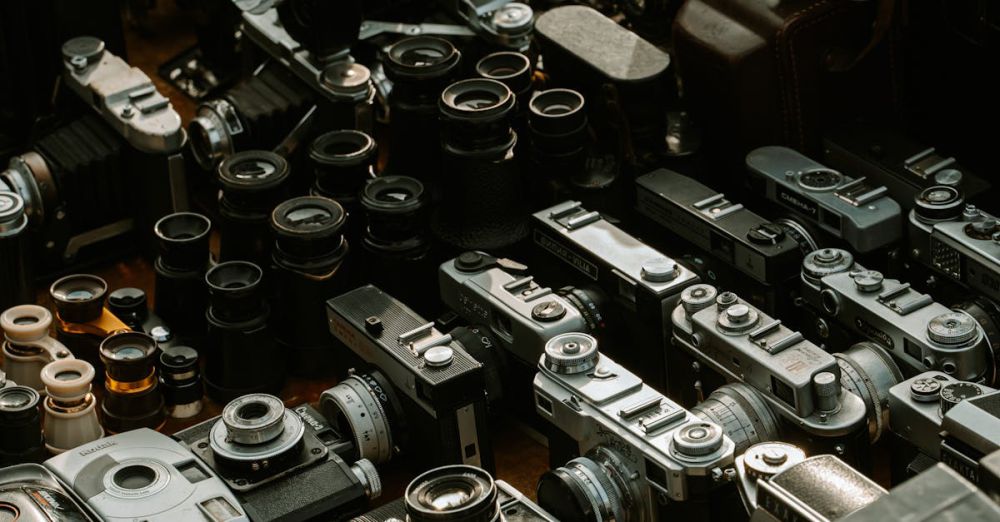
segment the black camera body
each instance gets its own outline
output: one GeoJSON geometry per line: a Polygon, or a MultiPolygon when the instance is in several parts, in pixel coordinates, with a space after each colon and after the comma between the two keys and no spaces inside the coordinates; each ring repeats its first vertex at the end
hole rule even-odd
{"type": "Polygon", "coordinates": [[[340,520],[358,513],[366,508],[368,501],[368,486],[341,456],[349,454],[350,442],[344,439],[324,421],[322,416],[307,403],[289,409],[304,428],[301,444],[288,461],[274,460],[277,471],[262,471],[242,470],[226,465],[213,454],[212,444],[213,428],[222,423],[221,417],[215,417],[178,432],[174,436],[217,473],[235,495],[252,520],[302,520],[320,516],[329,519],[340,520]]]}
{"type": "MultiPolygon", "coordinates": [[[[672,233],[726,265],[727,269],[713,272],[717,277],[724,278],[728,273],[732,278],[717,283],[738,293],[756,306],[770,313],[788,310],[790,292],[795,288],[796,272],[803,256],[803,247],[794,231],[767,220],[693,179],[666,169],[659,169],[637,178],[637,210],[672,233]]],[[[665,238],[660,244],[675,243],[665,238]]]]}
{"type": "MultiPolygon", "coordinates": [[[[367,389],[379,404],[371,407],[377,411],[360,414],[367,419],[352,418],[353,404],[364,399],[351,399],[337,393],[344,389],[336,387],[323,393],[321,406],[328,419],[333,415],[347,417],[356,438],[365,436],[358,427],[359,423],[369,423],[374,415],[381,413],[383,425],[376,430],[385,437],[393,453],[397,447],[429,465],[462,464],[477,466],[492,472],[494,465],[487,409],[487,372],[492,370],[476,360],[451,333],[442,334],[429,322],[391,296],[371,285],[366,285],[327,301],[327,313],[331,332],[336,339],[374,371],[361,376],[367,383],[367,389]],[[394,401],[385,398],[395,395],[394,401]]],[[[380,463],[391,457],[387,453],[371,459],[380,463]]]]}

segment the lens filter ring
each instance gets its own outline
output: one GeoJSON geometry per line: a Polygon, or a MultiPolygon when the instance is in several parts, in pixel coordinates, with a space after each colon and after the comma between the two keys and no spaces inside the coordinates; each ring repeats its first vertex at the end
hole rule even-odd
{"type": "Polygon", "coordinates": [[[349,430],[353,436],[358,457],[367,459],[377,464],[381,464],[390,460],[394,452],[392,427],[387,412],[392,400],[391,391],[384,388],[382,384],[371,375],[359,375],[355,374],[348,377],[332,388],[323,392],[320,399],[320,407],[324,416],[342,431],[349,430]]]}
{"type": "Polygon", "coordinates": [[[494,480],[488,472],[476,467],[464,465],[451,465],[433,469],[418,476],[408,485],[404,494],[405,507],[408,519],[414,522],[453,521],[484,522],[497,521],[500,515],[497,490],[494,480]]]}

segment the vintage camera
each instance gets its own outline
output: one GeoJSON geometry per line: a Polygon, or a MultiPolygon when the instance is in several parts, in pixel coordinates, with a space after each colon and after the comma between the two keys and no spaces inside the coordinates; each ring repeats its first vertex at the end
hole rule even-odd
{"type": "Polygon", "coordinates": [[[461,520],[511,522],[557,522],[557,519],[548,514],[519,491],[503,481],[495,481],[489,473],[477,467],[461,465],[452,465],[429,470],[411,481],[402,497],[368,513],[352,519],[352,522],[391,522],[398,521],[427,522],[439,520],[461,520]]]}
{"type": "Polygon", "coordinates": [[[699,364],[711,369],[729,382],[741,382],[752,387],[787,426],[796,428],[792,433],[808,447],[827,448],[863,465],[867,458],[870,444],[868,424],[869,415],[882,414],[869,411],[865,401],[847,389],[843,380],[841,364],[838,359],[805,339],[802,334],[791,330],[730,292],[719,293],[711,285],[697,285],[686,290],[672,314],[675,347],[693,355],[699,364]]]}
{"type": "Polygon", "coordinates": [[[826,248],[811,253],[803,260],[801,301],[815,317],[812,322],[819,338],[846,337],[832,334],[831,330],[838,327],[847,330],[847,336],[862,337],[879,344],[889,352],[908,376],[928,370],[939,370],[962,380],[992,382],[995,360],[990,343],[978,322],[968,313],[950,309],[934,301],[930,296],[916,291],[909,284],[886,278],[878,271],[868,270],[854,262],[853,256],[845,250],[826,248]],[[836,320],[837,325],[830,325],[826,319],[836,320]]]}
{"type": "Polygon", "coordinates": [[[324,415],[343,432],[353,434],[357,456],[378,463],[387,462],[398,450],[430,465],[469,464],[493,471],[494,464],[487,409],[488,372],[499,372],[495,358],[487,366],[471,354],[498,350],[488,335],[463,328],[444,334],[409,308],[374,286],[367,285],[326,301],[331,334],[351,352],[372,368],[351,374],[337,386],[323,392],[319,403],[324,415]]]}
{"type": "Polygon", "coordinates": [[[20,305],[5,310],[0,316],[0,328],[3,332],[2,348],[4,363],[3,367],[10,379],[22,385],[28,386],[43,394],[46,387],[41,378],[42,368],[53,361],[73,358],[73,354],[60,342],[49,336],[49,329],[52,323],[52,315],[46,308],[36,305],[20,305]]]}
{"type": "Polygon", "coordinates": [[[69,39],[61,48],[65,67],[62,83],[78,96],[82,105],[91,107],[95,113],[85,114],[46,132],[34,142],[30,151],[14,157],[0,178],[23,198],[34,245],[35,262],[42,272],[53,272],[88,258],[104,258],[122,248],[135,249],[135,238],[145,240],[144,232],[161,216],[187,208],[187,191],[182,152],[187,140],[179,115],[146,75],[105,49],[104,42],[91,36],[69,39]],[[130,176],[131,172],[143,172],[142,176],[130,176]]]}
{"type": "Polygon", "coordinates": [[[833,130],[824,139],[824,162],[837,170],[855,173],[887,188],[890,196],[907,212],[913,209],[916,196],[923,190],[935,185],[946,185],[959,189],[969,200],[990,190],[990,183],[973,173],[954,158],[936,149],[918,143],[901,132],[864,122],[860,122],[833,130]]]}
{"type": "Polygon", "coordinates": [[[887,187],[874,185],[864,178],[854,179],[814,161],[789,148],[770,146],[753,150],[746,157],[746,164],[750,177],[750,185],[756,192],[769,201],[791,211],[795,216],[806,221],[804,228],[815,227],[832,236],[847,243],[854,250],[865,253],[891,245],[902,237],[902,212],[898,203],[889,197],[887,187]]]}
{"type": "Polygon", "coordinates": [[[980,293],[995,301],[1000,300],[1000,248],[998,241],[1000,229],[997,218],[972,205],[964,204],[964,196],[957,188],[939,185],[924,189],[915,199],[915,206],[909,216],[909,235],[911,255],[919,262],[951,280],[980,293]]]}
{"type": "Polygon", "coordinates": [[[0,514],[11,520],[26,522],[42,522],[59,521],[90,522],[100,520],[79,498],[75,492],[44,467],[38,464],[18,464],[3,469],[3,476],[0,480],[0,514]]]}
{"type": "Polygon", "coordinates": [[[533,214],[533,240],[545,257],[553,256],[563,263],[535,263],[537,269],[546,271],[544,280],[567,284],[578,278],[568,277],[563,262],[581,273],[586,281],[596,283],[609,298],[608,321],[622,325],[623,331],[612,333],[626,349],[619,353],[620,364],[636,370],[645,381],[655,388],[666,390],[671,397],[678,397],[679,390],[671,381],[681,379],[672,372],[684,370],[669,365],[670,312],[676,305],[683,289],[699,281],[693,272],[637,239],[605,219],[597,212],[585,210],[578,202],[568,201],[533,214]]]}
{"type": "Polygon", "coordinates": [[[289,410],[277,397],[264,394],[247,394],[228,403],[219,416],[174,434],[233,491],[253,521],[284,520],[303,520],[315,517],[339,520],[360,512],[367,506],[368,499],[379,497],[382,483],[372,464],[363,459],[349,465],[335,452],[343,442],[338,433],[321,421],[322,417],[306,404],[289,410]]]}
{"type": "Polygon", "coordinates": [[[140,429],[97,440],[63,453],[46,461],[43,465],[68,484],[72,484],[83,500],[102,520],[135,520],[164,521],[171,520],[250,521],[236,498],[210,468],[201,463],[191,451],[167,436],[148,429],[140,429]]]}
{"type": "Polygon", "coordinates": [[[534,384],[536,411],[553,426],[549,440],[551,470],[541,477],[537,492],[540,505],[560,520],[660,520],[673,515],[690,516],[706,506],[711,490],[724,479],[733,462],[734,444],[718,425],[704,421],[645,384],[640,378],[598,351],[597,339],[583,333],[565,333],[550,339],[540,360],[534,384]]]}
{"type": "Polygon", "coordinates": [[[1000,396],[995,389],[979,384],[960,380],[938,371],[930,371],[918,375],[900,383],[890,389],[889,405],[890,413],[890,427],[897,436],[908,442],[915,452],[897,448],[893,455],[893,473],[905,475],[919,471],[924,458],[945,463],[959,471],[964,477],[974,482],[979,483],[978,462],[989,453],[999,449],[996,434],[1000,426],[1000,412],[996,405],[1000,396]]]}
{"type": "Polygon", "coordinates": [[[27,215],[23,198],[16,193],[8,192],[9,188],[5,186],[4,181],[0,177],[0,309],[5,309],[18,304],[32,301],[34,297],[33,279],[34,275],[34,266],[32,262],[32,247],[27,215]]]}
{"type": "MultiPolygon", "coordinates": [[[[637,210],[681,238],[724,263],[750,279],[735,274],[731,285],[726,285],[769,313],[774,313],[789,301],[789,281],[808,247],[803,239],[796,231],[768,221],[695,180],[667,169],[660,169],[637,178],[637,210]]],[[[715,271],[721,276],[733,270],[715,271]]]]}

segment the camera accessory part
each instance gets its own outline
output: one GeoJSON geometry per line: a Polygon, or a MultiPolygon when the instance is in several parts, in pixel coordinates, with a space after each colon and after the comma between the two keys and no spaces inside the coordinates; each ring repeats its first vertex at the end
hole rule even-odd
{"type": "Polygon", "coordinates": [[[781,423],[764,398],[752,388],[744,383],[736,382],[721,386],[715,390],[703,401],[689,410],[703,420],[719,425],[723,431],[734,443],[734,455],[741,456],[751,446],[779,440],[781,436],[781,423]]]}
{"type": "Polygon", "coordinates": [[[105,370],[105,395],[101,405],[102,423],[110,433],[119,433],[139,428],[150,428],[157,429],[165,422],[164,409],[164,399],[158,383],[156,364],[159,351],[156,341],[150,335],[140,332],[119,332],[108,337],[101,343],[100,354],[105,370]]]}
{"type": "Polygon", "coordinates": [[[323,392],[320,398],[320,408],[325,418],[341,432],[352,436],[354,443],[353,459],[366,459],[376,464],[380,464],[389,461],[406,441],[406,435],[401,427],[401,405],[391,384],[382,373],[374,370],[369,373],[352,373],[335,386],[323,392]],[[394,436],[403,438],[395,441],[394,436]]]}
{"type": "Polygon", "coordinates": [[[146,293],[141,289],[130,287],[125,287],[114,290],[109,294],[107,302],[108,309],[117,317],[127,324],[132,330],[145,332],[155,339],[159,347],[163,348],[171,346],[174,340],[174,334],[171,328],[155,315],[151,313],[147,305],[146,293]]]}
{"type": "Polygon", "coordinates": [[[295,126],[313,104],[313,96],[309,89],[280,62],[272,61],[263,65],[248,79],[232,87],[217,98],[206,100],[197,107],[195,116],[188,125],[192,153],[201,168],[207,171],[214,169],[220,162],[240,151],[258,149],[270,149],[279,143],[295,126]]]}
{"type": "Polygon", "coordinates": [[[331,296],[339,294],[347,288],[347,259],[349,247],[343,231],[347,216],[344,208],[336,201],[325,197],[305,196],[287,200],[277,206],[271,214],[270,225],[276,239],[272,252],[271,274],[274,290],[274,302],[282,304],[274,310],[274,322],[282,326],[274,331],[277,342],[287,361],[288,370],[295,375],[319,376],[330,371],[337,365],[329,331],[326,325],[324,303],[331,296]]]}
{"type": "MultiPolygon", "coordinates": [[[[611,352],[627,367],[637,369],[650,386],[667,391],[670,396],[681,397],[680,379],[668,379],[668,371],[685,371],[680,367],[668,368],[667,354],[674,351],[668,345],[670,328],[666,311],[674,307],[685,288],[698,282],[698,278],[694,273],[605,219],[598,212],[585,210],[579,202],[567,201],[535,213],[533,217],[532,240],[542,251],[574,269],[572,274],[596,283],[614,304],[607,313],[621,313],[626,341],[619,347],[610,347],[611,352]]],[[[559,263],[549,275],[549,279],[565,284],[568,277],[564,265],[559,263]]]]}
{"type": "Polygon", "coordinates": [[[284,199],[285,185],[290,173],[289,165],[286,159],[274,153],[261,150],[253,150],[235,153],[222,162],[218,168],[219,180],[222,186],[222,195],[219,200],[220,228],[220,261],[242,260],[265,264],[269,261],[271,242],[268,227],[268,220],[275,206],[284,199]]]}
{"type": "Polygon", "coordinates": [[[461,0],[457,1],[437,1],[444,6],[450,14],[457,15],[460,19],[464,19],[471,30],[489,44],[519,51],[527,51],[530,45],[532,32],[534,25],[534,12],[527,4],[508,0],[493,1],[471,0],[461,0]]]}
{"type": "Polygon", "coordinates": [[[73,274],[56,280],[50,287],[49,293],[56,310],[56,339],[69,349],[75,356],[89,362],[99,374],[103,373],[104,366],[99,353],[100,344],[107,336],[120,331],[129,331],[129,327],[106,308],[104,302],[108,287],[106,282],[99,277],[88,274],[73,274]]]}
{"type": "Polygon", "coordinates": [[[164,398],[167,415],[173,418],[183,419],[196,416],[201,412],[204,390],[199,363],[199,355],[197,351],[187,346],[173,346],[162,350],[159,356],[159,382],[164,398]]]}
{"type": "Polygon", "coordinates": [[[374,178],[373,167],[376,157],[376,142],[369,134],[356,130],[335,130],[320,135],[310,143],[308,154],[313,167],[314,180],[311,190],[312,195],[325,197],[335,200],[346,208],[350,214],[360,213],[360,206],[358,201],[365,184],[374,178]]]}
{"type": "Polygon", "coordinates": [[[757,485],[759,481],[767,480],[779,473],[801,462],[806,458],[805,452],[796,446],[782,442],[762,442],[750,446],[744,454],[738,456],[735,461],[737,487],[744,505],[748,513],[753,514],[757,507],[757,485]]]}
{"type": "Polygon", "coordinates": [[[96,374],[93,366],[82,360],[71,359],[55,361],[48,364],[41,370],[41,379],[45,386],[47,397],[43,403],[45,444],[48,451],[54,455],[101,438],[105,433],[98,419],[97,400],[91,392],[93,380],[96,374]]]}
{"type": "Polygon", "coordinates": [[[539,285],[531,275],[512,269],[509,260],[496,258],[477,252],[467,252],[441,265],[439,271],[440,294],[443,303],[472,324],[485,324],[503,346],[523,364],[533,367],[545,349],[546,344],[557,335],[570,332],[592,332],[602,328],[604,321],[603,313],[587,292],[576,292],[569,298],[570,288],[557,291],[539,285]]]}
{"type": "Polygon", "coordinates": [[[0,486],[0,519],[24,522],[72,521],[77,522],[90,522],[100,520],[90,512],[72,489],[68,487],[49,471],[39,464],[18,464],[4,468],[0,486]]]}
{"type": "Polygon", "coordinates": [[[507,86],[515,96],[519,108],[517,112],[522,112],[526,103],[531,99],[530,93],[532,86],[533,68],[530,58],[523,53],[508,51],[490,53],[478,61],[475,68],[479,77],[501,82],[507,86]]]}
{"type": "Polygon", "coordinates": [[[15,193],[6,191],[3,178],[0,176],[0,310],[19,304],[33,301],[34,297],[33,281],[34,277],[34,265],[32,261],[32,245],[30,241],[29,221],[23,198],[15,193]]]}
{"type": "Polygon", "coordinates": [[[879,273],[853,263],[850,253],[836,249],[822,249],[808,255],[803,262],[801,296],[804,303],[821,316],[834,319],[845,329],[877,343],[889,353],[904,372],[910,375],[929,370],[940,370],[961,380],[980,381],[991,377],[994,355],[982,327],[966,312],[952,310],[915,290],[907,283],[885,278],[879,273]]]}
{"type": "Polygon", "coordinates": [[[121,521],[140,519],[152,522],[166,522],[174,520],[201,520],[246,522],[250,520],[235,497],[213,471],[200,462],[191,451],[169,437],[146,428],[142,428],[100,439],[45,461],[45,466],[66,483],[75,485],[86,504],[104,520],[121,521]]]}
{"type": "Polygon", "coordinates": [[[278,393],[285,381],[285,362],[269,327],[270,308],[264,296],[263,272],[258,265],[244,261],[230,261],[216,265],[207,272],[205,278],[209,289],[210,303],[206,316],[208,325],[207,342],[201,353],[205,360],[205,382],[207,395],[218,402],[226,402],[248,393],[278,393]]]}
{"type": "Polygon", "coordinates": [[[888,493],[883,488],[833,455],[820,455],[804,459],[766,480],[758,480],[756,504],[758,513],[755,517],[760,517],[762,512],[774,517],[778,516],[799,518],[817,522],[830,522],[841,519],[874,502],[888,493]]]}
{"type": "Polygon", "coordinates": [[[583,334],[569,333],[553,338],[540,358],[534,384],[536,411],[551,424],[556,434],[550,438],[550,446],[581,456],[564,465],[555,451],[549,454],[553,469],[541,478],[538,487],[539,504],[559,520],[657,520],[663,517],[661,495],[675,502],[691,501],[711,487],[713,475],[721,478],[733,462],[734,442],[716,424],[704,421],[645,384],[636,376],[607,356],[598,353],[597,341],[583,334]]]}
{"type": "MultiPolygon", "coordinates": [[[[348,349],[387,378],[388,386],[399,400],[401,415],[397,416],[399,427],[389,423],[395,446],[410,457],[429,465],[466,464],[492,470],[494,466],[487,412],[487,397],[491,384],[489,371],[497,371],[495,363],[488,369],[465,347],[462,333],[457,329],[447,334],[438,331],[433,324],[375,286],[366,285],[327,301],[327,316],[331,332],[341,344],[339,349],[348,349]],[[399,439],[408,433],[408,441],[399,439]]],[[[476,335],[472,341],[479,341],[483,335],[476,335]]],[[[360,438],[362,434],[355,432],[353,437],[360,438]]]]}
{"type": "Polygon", "coordinates": [[[381,482],[377,472],[369,461],[362,459],[350,465],[338,454],[352,445],[326,424],[322,416],[306,403],[287,409],[277,397],[264,394],[248,394],[232,401],[224,407],[222,414],[176,433],[175,437],[189,447],[199,459],[221,478],[234,493],[253,521],[304,520],[344,520],[364,509],[369,501],[381,495],[381,482]]]}
{"type": "Polygon", "coordinates": [[[899,130],[866,122],[851,124],[829,131],[824,139],[824,162],[842,171],[859,174],[887,187],[890,195],[908,212],[914,208],[914,198],[922,190],[932,185],[947,185],[960,189],[969,200],[990,190],[990,183],[961,164],[954,158],[933,147],[928,147],[915,141],[899,130]]]}
{"type": "Polygon", "coordinates": [[[4,368],[8,378],[20,384],[34,389],[40,393],[44,393],[45,386],[40,376],[44,366],[53,361],[74,357],[71,352],[60,342],[49,336],[49,329],[52,323],[52,315],[46,308],[36,305],[19,305],[5,310],[0,316],[0,327],[4,334],[3,348],[4,368]]]}
{"type": "Polygon", "coordinates": [[[1000,301],[1000,242],[1000,226],[996,217],[970,204],[964,204],[961,194],[951,186],[933,186],[923,191],[917,198],[916,206],[910,214],[909,232],[911,256],[926,266],[956,282],[982,294],[991,299],[1000,301]]]}
{"type": "Polygon", "coordinates": [[[201,214],[182,212],[162,217],[153,228],[159,244],[159,254],[154,263],[156,296],[153,312],[169,324],[179,340],[194,342],[200,341],[205,331],[205,316],[204,311],[207,307],[208,293],[204,283],[204,275],[211,263],[209,248],[211,221],[201,214]]]}
{"type": "Polygon", "coordinates": [[[447,87],[441,94],[440,101],[442,165],[441,184],[442,201],[432,217],[431,228],[438,239],[453,248],[465,250],[477,249],[496,250],[511,246],[525,237],[528,231],[526,203],[523,196],[520,174],[515,167],[514,156],[517,135],[511,127],[511,112],[515,105],[515,95],[499,81],[476,78],[457,82],[447,87]]]}
{"type": "Polygon", "coordinates": [[[866,405],[870,440],[873,444],[879,440],[884,432],[888,430],[889,409],[888,411],[889,390],[904,379],[898,367],[887,352],[878,344],[870,342],[861,342],[840,353],[833,354],[841,368],[841,381],[844,388],[861,398],[866,405]]]}
{"type": "MultiPolygon", "coordinates": [[[[779,225],[768,221],[695,180],[667,169],[659,169],[636,179],[638,192],[636,208],[641,213],[702,250],[712,255],[763,285],[777,285],[787,281],[801,261],[802,255],[794,238],[779,225]]],[[[770,309],[777,303],[768,303],[770,309]]]]}
{"type": "Polygon", "coordinates": [[[368,181],[361,192],[360,200],[367,218],[367,226],[364,231],[363,243],[366,249],[380,256],[399,257],[415,260],[425,256],[429,247],[426,237],[426,211],[428,199],[423,183],[414,178],[403,176],[381,176],[368,181]]]}
{"type": "Polygon", "coordinates": [[[676,307],[672,315],[674,339],[679,347],[695,356],[698,361],[722,375],[727,382],[742,382],[750,386],[762,396],[776,414],[809,433],[824,438],[844,437],[856,432],[866,419],[866,407],[861,398],[841,388],[841,374],[837,359],[758,309],[733,296],[733,302],[724,308],[709,306],[689,313],[683,305],[676,307]]]}
{"type": "Polygon", "coordinates": [[[20,463],[33,462],[40,463],[45,457],[45,448],[43,442],[41,418],[39,411],[40,394],[33,389],[25,386],[15,385],[0,389],[0,467],[20,463]]]}
{"type": "Polygon", "coordinates": [[[745,157],[751,186],[766,199],[778,204],[807,219],[814,225],[835,237],[843,240],[860,253],[865,253],[888,246],[901,238],[903,231],[902,211],[898,203],[891,199],[885,186],[872,186],[863,178],[851,178],[816,162],[792,149],[770,146],[753,150],[745,157]]]}

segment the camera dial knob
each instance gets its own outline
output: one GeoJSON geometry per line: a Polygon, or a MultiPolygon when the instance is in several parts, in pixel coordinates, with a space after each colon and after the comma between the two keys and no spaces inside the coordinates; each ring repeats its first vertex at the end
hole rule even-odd
{"type": "Polygon", "coordinates": [[[914,401],[924,403],[938,401],[940,396],[941,382],[933,378],[920,378],[912,382],[910,388],[910,396],[914,401]]]}
{"type": "Polygon", "coordinates": [[[780,225],[773,223],[762,223],[750,229],[747,234],[747,238],[753,243],[760,245],[764,245],[771,246],[776,245],[784,239],[785,235],[784,229],[780,225]]]}
{"type": "Polygon", "coordinates": [[[881,289],[884,278],[883,274],[880,272],[872,270],[864,270],[850,274],[858,291],[867,293],[877,291],[881,289]]]}
{"type": "Polygon", "coordinates": [[[979,385],[969,382],[953,382],[942,387],[940,391],[940,400],[941,414],[943,415],[956,405],[964,400],[983,395],[984,391],[979,385]]]}
{"type": "Polygon", "coordinates": [[[954,169],[944,169],[934,174],[934,180],[935,184],[953,187],[959,187],[963,179],[963,174],[960,170],[954,169]]]}
{"type": "Polygon", "coordinates": [[[518,2],[510,2],[494,12],[492,18],[492,22],[498,33],[505,34],[519,34],[525,31],[531,27],[533,23],[533,10],[528,5],[518,2]]]}
{"type": "Polygon", "coordinates": [[[642,264],[641,271],[641,278],[646,281],[656,283],[665,283],[674,280],[680,273],[680,266],[673,260],[663,257],[658,257],[646,261],[642,264]]]}
{"type": "Polygon", "coordinates": [[[964,204],[964,199],[960,191],[955,187],[943,185],[936,185],[925,189],[914,198],[915,205],[914,210],[917,217],[925,221],[941,221],[953,219],[962,215],[964,204]]]}
{"type": "Polygon", "coordinates": [[[747,474],[759,480],[769,478],[784,470],[804,460],[806,455],[803,450],[791,444],[780,442],[764,442],[748,447],[743,456],[744,465],[747,474]]]}
{"type": "Polygon", "coordinates": [[[825,248],[814,251],[807,255],[803,261],[803,269],[807,275],[816,279],[820,279],[828,275],[843,272],[849,270],[854,264],[854,260],[852,254],[844,250],[832,248],[825,248]]]}
{"type": "Polygon", "coordinates": [[[688,315],[692,315],[697,312],[710,306],[715,303],[718,292],[714,286],[706,284],[697,284],[689,287],[684,290],[681,295],[681,304],[688,315]]]}
{"type": "Polygon", "coordinates": [[[599,357],[597,340],[592,336],[582,333],[565,333],[552,338],[545,344],[544,367],[555,373],[569,375],[589,372],[595,368],[599,357]]]}
{"type": "Polygon", "coordinates": [[[717,306],[718,310],[722,311],[734,304],[738,303],[738,296],[732,292],[726,291],[718,294],[715,301],[717,306]]]}
{"type": "Polygon", "coordinates": [[[695,422],[684,426],[674,432],[672,441],[674,450],[683,455],[691,457],[699,457],[712,454],[722,447],[724,440],[722,431],[716,424],[705,422],[695,422]]]}
{"type": "Polygon", "coordinates": [[[361,484],[366,494],[369,499],[375,499],[381,496],[382,492],[382,485],[380,476],[373,463],[365,458],[361,458],[354,464],[349,467],[361,484]]]}
{"type": "Polygon", "coordinates": [[[977,323],[969,314],[959,311],[953,311],[933,317],[927,324],[927,335],[933,341],[940,344],[951,345],[963,344],[976,337],[978,333],[977,323]]]}
{"type": "Polygon", "coordinates": [[[105,43],[98,38],[90,36],[80,36],[71,39],[65,42],[62,47],[62,53],[65,61],[75,69],[82,69],[98,61],[104,53],[105,47],[105,43]]]}
{"type": "Polygon", "coordinates": [[[743,333],[753,328],[759,321],[759,315],[757,311],[745,304],[737,303],[728,307],[719,315],[718,322],[719,328],[725,333],[731,335],[743,333]]]}

